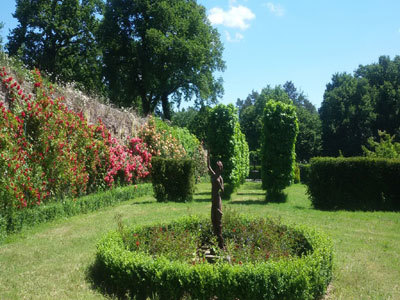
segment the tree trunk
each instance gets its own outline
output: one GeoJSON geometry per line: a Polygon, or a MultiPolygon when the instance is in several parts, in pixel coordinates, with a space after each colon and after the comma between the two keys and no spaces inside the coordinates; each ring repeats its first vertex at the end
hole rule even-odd
{"type": "Polygon", "coordinates": [[[141,97],[142,103],[142,105],[143,115],[146,116],[152,113],[151,104],[149,99],[147,99],[147,97],[142,95],[141,97]]]}
{"type": "Polygon", "coordinates": [[[168,120],[171,120],[172,116],[171,105],[168,101],[168,93],[167,95],[166,93],[162,95],[162,105],[164,118],[168,120]]]}

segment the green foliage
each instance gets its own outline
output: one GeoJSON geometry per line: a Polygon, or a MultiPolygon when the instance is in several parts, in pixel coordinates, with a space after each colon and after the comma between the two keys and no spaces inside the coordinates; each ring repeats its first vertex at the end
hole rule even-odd
{"type": "Polygon", "coordinates": [[[194,108],[190,107],[186,110],[183,110],[179,112],[175,113],[172,119],[172,124],[181,127],[186,127],[190,132],[196,136],[198,140],[203,142],[207,145],[208,123],[208,117],[210,109],[208,106],[202,106],[198,111],[194,108]]]}
{"type": "MultiPolygon", "coordinates": [[[[323,294],[332,277],[332,243],[328,238],[317,232],[303,227],[299,228],[288,228],[288,240],[296,237],[310,246],[305,249],[312,249],[300,257],[295,256],[290,259],[266,260],[256,263],[249,262],[235,263],[230,264],[222,260],[213,264],[195,260],[190,263],[186,261],[172,260],[163,255],[150,255],[140,249],[141,245],[140,240],[146,229],[140,227],[129,232],[126,236],[120,232],[111,232],[98,243],[97,248],[96,262],[98,273],[102,275],[102,282],[109,291],[117,295],[127,295],[141,299],[148,297],[158,297],[158,299],[180,299],[184,296],[193,299],[211,299],[215,297],[219,299],[315,299],[323,294]],[[128,250],[124,242],[125,237],[133,236],[133,232],[138,232],[131,243],[134,251],[128,250]]],[[[197,217],[187,217],[174,223],[157,225],[171,237],[170,229],[180,232],[195,232],[195,236],[201,233],[209,234],[211,230],[210,222],[202,220],[197,217]]],[[[249,218],[241,217],[235,221],[239,224],[229,228],[233,241],[236,234],[232,229],[237,229],[237,235],[250,233],[252,227],[257,228],[261,223],[269,225],[268,221],[253,220],[249,218]],[[239,232],[243,228],[250,232],[239,232]]],[[[162,245],[166,238],[159,238],[158,244],[162,245]]],[[[282,228],[276,228],[283,233],[282,228]]]]}
{"type": "Polygon", "coordinates": [[[207,175],[207,167],[205,157],[205,153],[202,145],[196,137],[188,131],[188,129],[175,126],[171,126],[159,119],[150,117],[141,130],[140,135],[150,148],[153,156],[157,156],[165,158],[182,159],[184,158],[193,160],[194,166],[195,167],[194,174],[196,182],[199,182],[201,178],[207,175]]]}
{"type": "Polygon", "coordinates": [[[276,86],[273,88],[268,85],[266,88],[262,89],[261,93],[253,92],[243,101],[239,99],[237,103],[239,110],[239,117],[241,128],[246,137],[250,150],[253,151],[259,150],[261,146],[262,124],[263,113],[266,103],[270,100],[281,101],[284,103],[292,103],[288,95],[280,85],[276,86]]]}
{"type": "Polygon", "coordinates": [[[153,193],[151,184],[141,184],[137,185],[115,188],[102,192],[100,192],[82,197],[78,200],[69,198],[59,202],[34,207],[22,210],[14,211],[0,212],[0,240],[9,234],[19,232],[24,228],[28,228],[34,225],[57,219],[64,218],[76,215],[92,212],[105,207],[113,206],[124,201],[146,195],[150,195],[153,193]]]}
{"type": "Polygon", "coordinates": [[[219,159],[223,164],[223,169],[222,176],[225,182],[225,187],[224,198],[230,199],[231,193],[244,182],[249,173],[249,149],[243,133],[241,132],[236,110],[232,104],[226,105],[219,104],[209,112],[208,137],[208,145],[210,152],[212,168],[219,159]]]}
{"type": "Polygon", "coordinates": [[[293,181],[295,184],[300,183],[301,180],[300,175],[300,168],[298,164],[296,162],[294,169],[295,167],[294,172],[294,176],[293,181]]]}
{"type": "Polygon", "coordinates": [[[223,91],[221,79],[214,79],[213,71],[223,71],[225,67],[222,57],[223,47],[217,30],[212,27],[208,20],[204,7],[198,4],[193,0],[162,0],[158,1],[142,0],[107,0],[105,13],[100,32],[100,37],[103,50],[105,78],[109,87],[113,101],[124,106],[130,106],[134,98],[141,97],[143,113],[147,115],[152,112],[161,103],[165,119],[171,119],[171,104],[175,103],[179,105],[182,99],[187,100],[194,98],[203,103],[215,103],[223,91]]]}
{"type": "Polygon", "coordinates": [[[400,143],[393,141],[395,137],[390,135],[383,131],[378,131],[378,136],[379,134],[380,139],[379,143],[375,141],[372,137],[368,139],[368,143],[371,150],[370,150],[365,146],[361,146],[365,156],[370,157],[376,157],[394,159],[400,159],[400,143]]]}
{"type": "Polygon", "coordinates": [[[171,118],[172,125],[184,128],[188,128],[189,130],[189,126],[193,121],[194,117],[196,116],[198,112],[195,108],[191,107],[186,108],[188,109],[183,109],[179,111],[173,113],[172,120],[171,118]]]}
{"type": "Polygon", "coordinates": [[[180,160],[172,159],[166,159],[158,157],[154,157],[152,160],[152,169],[151,176],[155,197],[159,202],[170,201],[185,202],[193,200],[194,188],[194,165],[192,159],[184,159],[180,160]]]}
{"type": "Polygon", "coordinates": [[[208,143],[208,120],[210,112],[210,107],[206,106],[202,106],[198,112],[190,123],[188,128],[198,139],[206,144],[208,143]]]}
{"type": "Polygon", "coordinates": [[[321,152],[322,148],[321,141],[321,131],[322,131],[320,118],[317,112],[313,113],[303,107],[296,107],[296,113],[298,118],[299,128],[299,132],[296,139],[295,149],[296,151],[296,160],[299,162],[307,162],[313,157],[318,156],[321,152]]]}
{"type": "Polygon", "coordinates": [[[374,110],[376,99],[376,90],[370,86],[367,80],[362,78],[355,78],[347,73],[342,74],[337,74],[333,75],[332,82],[328,84],[320,110],[320,115],[322,122],[322,139],[324,154],[330,156],[338,156],[340,151],[346,156],[352,156],[361,154],[361,145],[366,144],[367,138],[373,135],[373,128],[376,117],[374,110]]]}
{"type": "Polygon", "coordinates": [[[83,1],[73,0],[60,1],[50,0],[35,1],[25,0],[18,0],[16,4],[16,10],[13,16],[18,20],[19,24],[10,33],[6,47],[10,55],[16,55],[27,65],[31,68],[37,67],[47,72],[53,81],[60,80],[67,82],[76,81],[80,87],[91,91],[95,90],[98,92],[102,90],[101,64],[99,60],[100,50],[95,37],[100,20],[95,15],[102,12],[103,1],[99,0],[87,0],[83,1]]]}
{"type": "Polygon", "coordinates": [[[300,182],[304,184],[307,184],[309,176],[310,170],[310,164],[298,164],[298,166],[300,170],[300,182]]]}
{"type": "Polygon", "coordinates": [[[331,82],[327,85],[320,111],[322,123],[322,140],[324,155],[337,156],[340,149],[344,156],[362,155],[362,145],[366,145],[369,137],[379,138],[378,130],[385,131],[391,135],[395,135],[397,143],[400,132],[400,112],[398,108],[400,104],[400,56],[396,56],[393,60],[385,56],[381,56],[378,63],[361,66],[352,75],[346,74],[334,74],[331,82]]]}
{"type": "Polygon", "coordinates": [[[315,158],[311,160],[311,164],[308,182],[308,193],[315,208],[322,209],[376,210],[400,210],[400,161],[380,158],[352,157],[354,158],[315,158]]]}
{"type": "Polygon", "coordinates": [[[244,100],[238,100],[237,105],[239,109],[239,118],[242,130],[245,135],[251,151],[259,150],[261,146],[262,126],[262,119],[265,105],[270,100],[280,101],[288,104],[292,103],[296,108],[299,126],[299,133],[296,140],[296,157],[297,161],[309,161],[310,158],[318,155],[321,150],[321,123],[315,107],[307,98],[303,92],[298,92],[296,88],[292,82],[286,82],[283,87],[278,85],[274,88],[268,86],[262,90],[260,94],[254,91],[244,100]]]}
{"type": "Polygon", "coordinates": [[[262,183],[263,189],[266,189],[269,195],[268,198],[273,200],[273,197],[279,195],[284,188],[291,184],[294,177],[295,161],[295,147],[296,137],[298,133],[298,123],[294,105],[271,100],[265,106],[263,121],[263,133],[261,154],[262,174],[262,183]]]}
{"type": "Polygon", "coordinates": [[[360,65],[354,73],[354,77],[366,79],[373,90],[373,92],[377,94],[374,109],[374,113],[376,113],[376,121],[373,127],[374,129],[374,136],[378,139],[377,132],[378,130],[385,131],[391,135],[396,135],[398,141],[400,134],[400,113],[399,109],[400,103],[400,56],[395,56],[393,60],[388,56],[380,56],[378,62],[368,65],[360,65]]]}

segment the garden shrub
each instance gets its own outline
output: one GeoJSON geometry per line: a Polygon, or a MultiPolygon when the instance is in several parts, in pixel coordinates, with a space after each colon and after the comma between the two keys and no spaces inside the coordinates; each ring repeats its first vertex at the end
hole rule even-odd
{"type": "Polygon", "coordinates": [[[151,184],[141,184],[137,185],[132,185],[125,187],[120,187],[101,192],[81,197],[80,199],[64,199],[64,201],[35,206],[21,210],[10,210],[0,212],[0,241],[10,234],[18,232],[24,228],[31,227],[35,225],[63,217],[67,217],[90,212],[95,211],[99,209],[117,204],[121,202],[147,195],[151,195],[153,191],[151,184]]]}
{"type": "Polygon", "coordinates": [[[162,130],[167,137],[171,136],[174,138],[180,143],[185,150],[186,154],[186,158],[192,159],[194,163],[195,173],[194,172],[196,183],[199,182],[200,178],[206,176],[208,171],[206,161],[206,155],[202,143],[198,140],[196,136],[190,132],[187,128],[183,128],[176,126],[171,126],[165,122],[159,119],[155,119],[156,126],[157,130],[162,130]]]}
{"type": "Polygon", "coordinates": [[[3,68],[0,72],[1,86],[7,93],[8,103],[0,101],[0,179],[0,212],[10,214],[9,210],[17,210],[49,203],[55,201],[61,201],[67,197],[77,197],[112,185],[116,178],[120,177],[120,183],[133,183],[148,175],[148,165],[151,157],[141,139],[132,139],[129,146],[121,146],[110,134],[101,121],[94,125],[88,124],[82,114],[75,113],[67,108],[63,97],[55,97],[54,87],[45,81],[38,70],[32,71],[30,75],[33,82],[32,94],[25,94],[18,82],[3,68]]]}
{"type": "Polygon", "coordinates": [[[196,182],[199,182],[201,178],[207,174],[207,169],[204,150],[202,145],[195,136],[190,133],[187,129],[177,127],[173,127],[162,121],[149,116],[147,123],[141,128],[139,135],[147,145],[152,155],[158,157],[176,159],[189,159],[193,160],[195,169],[194,170],[194,174],[196,182]]]}
{"type": "Polygon", "coordinates": [[[192,160],[188,159],[167,159],[159,157],[154,157],[152,160],[152,171],[151,176],[155,197],[159,202],[168,201],[174,201],[181,202],[192,201],[195,187],[194,176],[194,165],[192,160]]]}
{"type": "Polygon", "coordinates": [[[111,188],[116,180],[119,185],[137,183],[140,179],[145,178],[149,175],[150,163],[152,155],[148,152],[147,145],[139,138],[133,138],[129,140],[129,146],[121,145],[115,138],[111,138],[110,143],[110,166],[104,179],[111,188]]]}
{"type": "Polygon", "coordinates": [[[263,189],[267,189],[267,198],[276,201],[281,198],[282,192],[284,188],[291,184],[294,177],[295,163],[295,147],[296,137],[298,133],[298,124],[295,106],[277,101],[271,100],[266,103],[263,115],[262,148],[261,147],[262,185],[263,189]]]}
{"type": "MultiPolygon", "coordinates": [[[[146,297],[155,297],[159,299],[242,299],[316,299],[323,294],[332,277],[332,243],[325,235],[303,227],[290,227],[271,224],[278,231],[278,237],[292,236],[294,240],[298,239],[299,245],[304,245],[302,254],[292,256],[289,258],[271,259],[267,256],[264,260],[254,262],[226,260],[222,258],[210,264],[207,260],[194,258],[200,235],[212,235],[210,220],[197,217],[186,217],[170,224],[161,224],[144,227],[138,227],[111,232],[98,243],[95,267],[97,276],[96,281],[101,282],[108,291],[115,295],[128,295],[137,299],[146,299],[146,297]],[[180,247],[176,250],[189,259],[183,260],[170,253],[165,244],[176,235],[183,239],[187,247],[180,247]],[[157,256],[152,252],[155,248],[163,254],[157,256]]],[[[267,224],[270,222],[241,216],[234,219],[235,223],[224,224],[224,239],[229,241],[228,233],[233,239],[244,227],[244,230],[260,223],[267,224]]]]}
{"type": "Polygon", "coordinates": [[[245,180],[249,173],[249,148],[244,135],[241,131],[236,110],[232,104],[226,105],[220,104],[210,110],[208,121],[209,121],[208,142],[208,146],[210,151],[211,167],[214,168],[219,159],[223,164],[223,170],[222,175],[225,185],[225,191],[223,195],[224,198],[229,199],[231,195],[245,180]]]}
{"type": "Polygon", "coordinates": [[[400,161],[381,158],[356,157],[346,158],[341,157],[337,158],[326,157],[324,158],[312,158],[309,175],[307,184],[308,188],[308,193],[315,208],[322,209],[376,210],[400,210],[400,161]]]}

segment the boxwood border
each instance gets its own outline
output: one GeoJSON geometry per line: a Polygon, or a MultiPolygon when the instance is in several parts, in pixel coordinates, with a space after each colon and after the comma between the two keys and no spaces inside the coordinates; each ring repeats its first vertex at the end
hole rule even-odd
{"type": "Polygon", "coordinates": [[[66,218],[81,214],[85,214],[91,212],[96,211],[102,208],[113,206],[125,201],[147,195],[153,195],[152,185],[149,183],[119,187],[104,191],[87,195],[76,200],[69,198],[60,201],[24,209],[20,210],[0,211],[0,246],[5,238],[11,234],[19,232],[24,228],[31,227],[43,223],[62,218],[66,218]]]}
{"type": "MultiPolygon", "coordinates": [[[[301,232],[312,246],[313,251],[299,258],[261,263],[257,264],[247,263],[242,265],[216,264],[206,264],[190,265],[186,263],[169,260],[162,256],[154,259],[150,256],[142,252],[133,252],[126,249],[120,233],[113,231],[104,236],[97,245],[97,250],[95,267],[97,279],[108,293],[121,296],[129,295],[138,299],[154,298],[161,299],[180,299],[184,296],[190,299],[214,299],[215,295],[219,299],[315,299],[324,294],[332,276],[333,245],[330,239],[324,234],[313,229],[301,226],[287,226],[301,232]]],[[[187,217],[176,222],[185,222],[189,227],[191,222],[199,222],[199,217],[187,217]]]]}

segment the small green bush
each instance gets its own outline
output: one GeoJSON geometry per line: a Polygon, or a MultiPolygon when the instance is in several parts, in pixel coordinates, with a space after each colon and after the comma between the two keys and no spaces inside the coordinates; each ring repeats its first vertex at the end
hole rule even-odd
{"type": "MultiPolygon", "coordinates": [[[[236,264],[223,260],[212,263],[190,263],[169,258],[163,255],[151,255],[143,251],[132,251],[128,249],[124,241],[125,237],[121,232],[111,232],[100,241],[97,246],[96,267],[97,282],[101,282],[108,291],[115,295],[128,295],[133,298],[144,299],[151,297],[158,299],[212,299],[216,298],[221,299],[315,299],[323,294],[332,277],[332,244],[330,240],[319,232],[302,227],[292,227],[293,232],[298,232],[305,239],[312,249],[300,257],[294,256],[289,259],[269,260],[253,263],[249,262],[236,264]]],[[[173,227],[180,227],[182,232],[191,232],[196,233],[211,230],[204,227],[204,221],[196,217],[187,217],[172,224],[157,225],[164,231],[168,231],[173,227]]],[[[238,221],[246,226],[249,220],[242,216],[238,221]]]]}
{"type": "Polygon", "coordinates": [[[90,212],[95,211],[101,208],[111,206],[115,204],[152,193],[152,188],[151,184],[140,184],[136,186],[129,186],[111,189],[104,192],[89,195],[82,197],[78,200],[70,199],[66,199],[62,202],[56,202],[45,205],[35,206],[31,208],[16,210],[11,210],[0,212],[0,241],[10,234],[18,232],[25,228],[29,227],[63,217],[67,217],[90,212]]]}
{"type": "Polygon", "coordinates": [[[346,158],[341,157],[337,158],[326,157],[324,158],[312,158],[311,163],[309,177],[307,184],[310,197],[314,207],[320,209],[378,210],[400,210],[400,160],[395,160],[379,158],[356,157],[346,158]]]}
{"type": "Polygon", "coordinates": [[[158,157],[154,157],[152,160],[152,169],[151,174],[154,193],[158,202],[169,201],[174,201],[181,202],[192,201],[195,187],[194,176],[194,164],[192,160],[188,159],[174,160],[176,159],[166,159],[158,157]]]}

